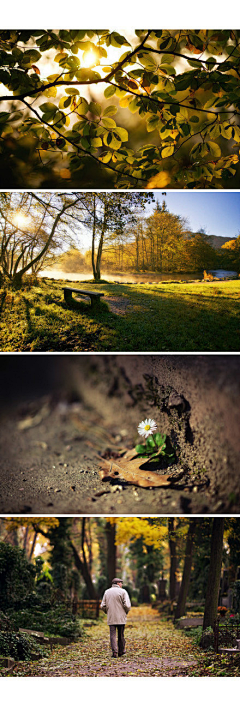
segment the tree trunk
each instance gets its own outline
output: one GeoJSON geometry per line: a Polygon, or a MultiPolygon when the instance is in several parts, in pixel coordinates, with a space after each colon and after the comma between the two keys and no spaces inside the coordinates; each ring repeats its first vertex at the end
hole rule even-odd
{"type": "Polygon", "coordinates": [[[94,280],[97,280],[97,276],[95,266],[95,244],[96,224],[96,197],[94,193],[93,196],[93,222],[92,241],[92,250],[91,254],[92,264],[93,274],[94,280]]]}
{"type": "Polygon", "coordinates": [[[219,591],[222,559],[222,558],[224,523],[224,517],[213,518],[213,523],[211,541],[210,566],[209,569],[206,594],[203,624],[203,630],[208,627],[214,627],[214,623],[216,619],[217,613],[219,591]]]}
{"type": "Polygon", "coordinates": [[[197,524],[197,520],[192,520],[194,521],[190,521],[189,526],[186,543],[185,555],[183,575],[176,609],[175,614],[175,619],[179,618],[185,614],[185,608],[188,592],[190,580],[192,561],[192,555],[194,543],[194,537],[197,524]]]}
{"type": "Polygon", "coordinates": [[[116,523],[107,522],[106,525],[107,547],[107,567],[108,581],[110,585],[114,577],[116,577],[116,545],[115,541],[116,529],[116,523]]]}
{"type": "MultiPolygon", "coordinates": [[[[72,541],[70,542],[74,557],[74,560],[76,567],[81,574],[85,582],[90,599],[95,600],[97,596],[92,580],[85,555],[85,551],[83,554],[83,562],[81,559],[75,546],[72,541]]],[[[83,518],[82,523],[82,551],[84,546],[85,526],[85,518],[83,518]]]]}
{"type": "Polygon", "coordinates": [[[170,562],[170,588],[169,593],[171,602],[173,602],[176,596],[176,582],[177,560],[176,549],[175,526],[175,522],[174,518],[169,518],[168,522],[169,538],[170,562]]]}
{"type": "Polygon", "coordinates": [[[29,555],[29,561],[31,561],[35,547],[37,539],[38,533],[38,532],[35,531],[33,540],[31,545],[31,549],[29,555]]]}
{"type": "Polygon", "coordinates": [[[98,247],[97,257],[96,264],[96,276],[94,276],[94,277],[96,281],[100,281],[101,277],[101,261],[103,245],[104,237],[106,229],[107,221],[107,215],[108,217],[107,210],[107,206],[108,205],[104,204],[104,217],[103,222],[100,239],[98,247]]]}

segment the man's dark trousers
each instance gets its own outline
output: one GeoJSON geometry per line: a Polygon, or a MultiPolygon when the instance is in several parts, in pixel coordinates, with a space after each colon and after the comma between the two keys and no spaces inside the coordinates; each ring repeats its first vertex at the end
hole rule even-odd
{"type": "Polygon", "coordinates": [[[118,625],[111,625],[109,626],[110,630],[110,641],[112,650],[112,654],[120,656],[124,654],[125,654],[125,643],[124,632],[125,626],[124,624],[120,624],[118,625]],[[117,644],[116,634],[116,630],[118,633],[118,642],[117,644]]]}

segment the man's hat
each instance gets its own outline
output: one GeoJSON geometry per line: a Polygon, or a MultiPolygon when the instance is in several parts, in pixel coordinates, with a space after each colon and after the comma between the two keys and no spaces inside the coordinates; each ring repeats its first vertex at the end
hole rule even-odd
{"type": "Polygon", "coordinates": [[[113,584],[123,583],[122,579],[118,578],[114,578],[112,581],[112,585],[113,584]]]}

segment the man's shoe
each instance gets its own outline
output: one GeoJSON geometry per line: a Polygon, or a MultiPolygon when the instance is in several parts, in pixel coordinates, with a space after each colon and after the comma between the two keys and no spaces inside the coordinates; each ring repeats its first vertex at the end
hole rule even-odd
{"type": "Polygon", "coordinates": [[[118,654],[119,657],[125,655],[126,653],[126,651],[122,651],[124,652],[118,654]]]}
{"type": "Polygon", "coordinates": [[[117,653],[112,653],[112,658],[117,658],[118,657],[117,653]]]}

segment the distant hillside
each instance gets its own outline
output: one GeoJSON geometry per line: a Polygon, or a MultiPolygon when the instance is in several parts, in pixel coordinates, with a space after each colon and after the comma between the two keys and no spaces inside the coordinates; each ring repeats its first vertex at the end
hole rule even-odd
{"type": "MultiPolygon", "coordinates": [[[[226,242],[231,240],[235,238],[236,237],[225,237],[214,235],[207,235],[211,245],[212,245],[212,247],[216,249],[220,249],[223,245],[226,242]]],[[[193,235],[194,237],[194,232],[193,235]]]]}

